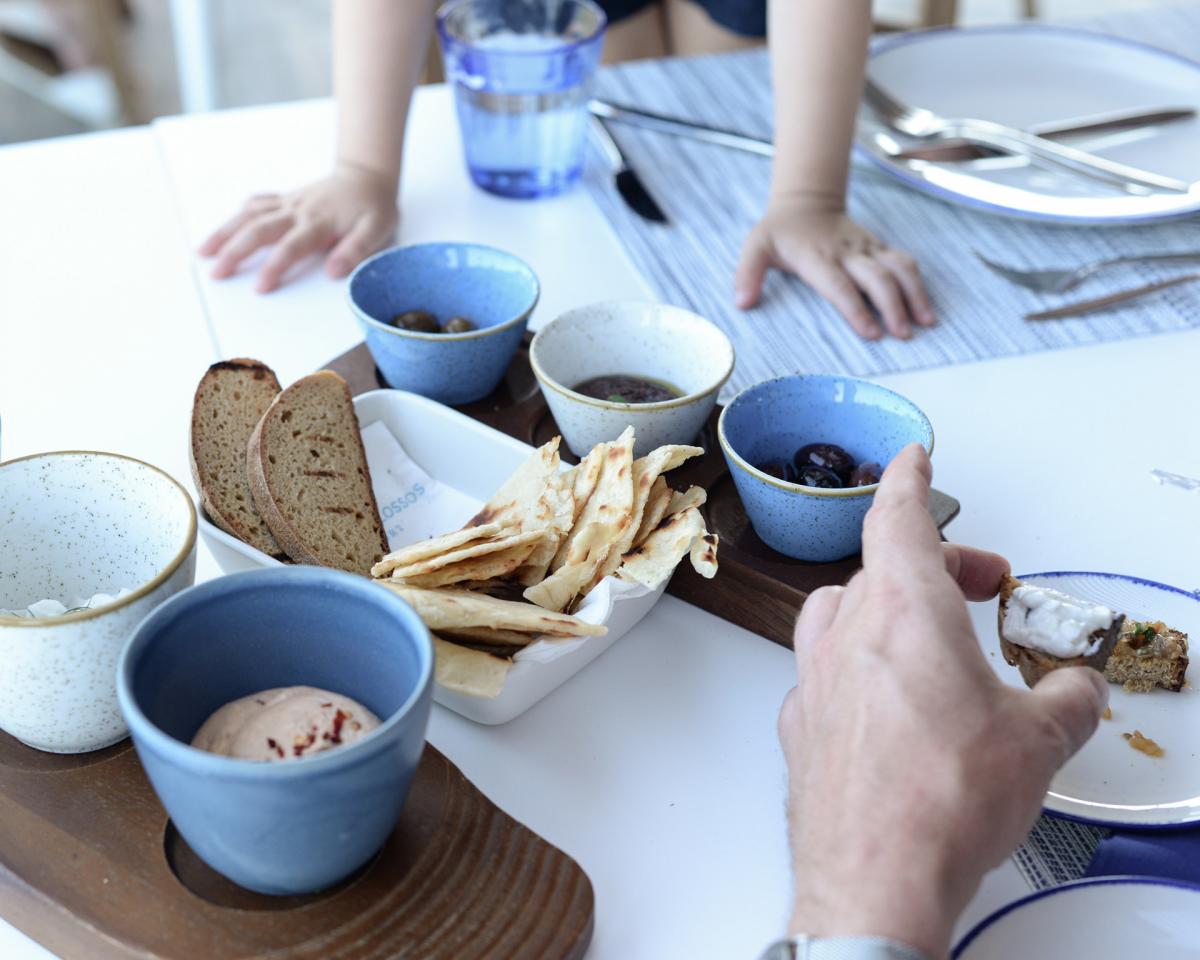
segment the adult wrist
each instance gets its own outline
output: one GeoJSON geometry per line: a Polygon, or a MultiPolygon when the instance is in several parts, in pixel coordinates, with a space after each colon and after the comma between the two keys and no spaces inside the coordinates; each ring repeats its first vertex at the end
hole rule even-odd
{"type": "Polygon", "coordinates": [[[834,868],[823,870],[812,864],[797,870],[796,876],[811,878],[811,885],[802,880],[798,885],[792,916],[788,926],[788,934],[821,937],[879,937],[907,944],[924,955],[933,958],[945,957],[952,934],[959,898],[956,886],[949,880],[948,871],[931,863],[921,862],[921,855],[915,852],[911,858],[893,864],[871,863],[847,873],[834,868]]]}

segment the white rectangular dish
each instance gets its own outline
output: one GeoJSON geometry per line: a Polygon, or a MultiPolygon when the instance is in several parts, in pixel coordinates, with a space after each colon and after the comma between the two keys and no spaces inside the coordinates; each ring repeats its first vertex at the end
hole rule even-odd
{"type": "MultiPolygon", "coordinates": [[[[446,489],[461,510],[484,503],[531,453],[533,448],[432,400],[402,391],[380,389],[356,397],[355,406],[360,428],[365,432],[375,424],[382,424],[417,466],[446,489]]],[[[607,635],[564,641],[537,641],[517,655],[499,697],[487,699],[462,695],[435,683],[434,701],[478,723],[501,724],[519,716],[600,655],[647,614],[664,591],[666,584],[643,594],[609,577],[589,595],[578,615],[583,619],[608,626],[607,635]]],[[[411,503],[396,497],[394,479],[370,442],[366,449],[375,491],[392,550],[404,546],[425,534],[401,533],[397,519],[411,503]]],[[[281,563],[213,525],[201,512],[200,531],[222,570],[227,573],[281,563]]],[[[459,525],[471,517],[469,511],[455,521],[459,525]]]]}

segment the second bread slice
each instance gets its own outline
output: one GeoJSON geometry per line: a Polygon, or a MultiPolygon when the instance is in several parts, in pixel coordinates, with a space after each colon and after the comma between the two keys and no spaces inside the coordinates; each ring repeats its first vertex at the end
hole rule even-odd
{"type": "Polygon", "coordinates": [[[296,381],[277,396],[251,435],[248,446],[248,472],[251,494],[273,535],[293,561],[327,566],[367,575],[372,565],[387,551],[386,537],[371,485],[369,471],[350,392],[344,380],[332,371],[321,371],[296,381]]]}
{"type": "Polygon", "coordinates": [[[255,507],[248,486],[246,461],[248,437],[281,389],[275,374],[264,364],[254,359],[239,358],[212,364],[196,389],[190,427],[189,446],[192,475],[205,513],[216,525],[271,557],[283,558],[284,554],[255,507]]]}

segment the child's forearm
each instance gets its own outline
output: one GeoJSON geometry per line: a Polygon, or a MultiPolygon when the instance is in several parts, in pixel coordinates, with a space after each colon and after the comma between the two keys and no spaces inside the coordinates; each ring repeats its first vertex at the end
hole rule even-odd
{"type": "Polygon", "coordinates": [[[406,120],[413,90],[418,83],[431,35],[436,0],[335,0],[333,14],[334,58],[334,87],[338,109],[337,162],[376,174],[393,188],[398,185],[406,120]]]}
{"type": "Polygon", "coordinates": [[[848,163],[857,107],[861,94],[871,22],[871,0],[769,0],[769,30],[775,103],[775,155],[771,191],[773,197],[808,195],[819,201],[844,203],[848,163]]]}

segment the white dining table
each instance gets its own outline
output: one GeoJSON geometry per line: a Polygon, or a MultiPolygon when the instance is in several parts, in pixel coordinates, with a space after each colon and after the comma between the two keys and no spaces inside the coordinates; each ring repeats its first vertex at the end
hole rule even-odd
{"type": "MultiPolygon", "coordinates": [[[[311,268],[268,297],[253,293],[253,264],[233,279],[214,283],[193,251],[201,238],[252,193],[290,188],[324,172],[332,158],[334,112],[330,102],[318,101],[163,119],[150,127],[0,148],[0,455],[7,458],[60,448],[122,452],[157,464],[188,484],[187,433],[194,386],[216,359],[248,355],[269,363],[285,383],[315,369],[360,340],[340,283],[311,268]]],[[[777,709],[794,680],[793,655],[782,647],[668,596],[605,655],[519,719],[502,726],[479,726],[435,705],[428,738],[501,808],[577,859],[594,883],[597,915],[590,960],[754,957],[784,929],[791,891],[784,818],[785,771],[775,732],[777,709]]],[[[1109,569],[1191,588],[1200,586],[1194,547],[1200,526],[1200,496],[1152,482],[1152,467],[1200,477],[1196,331],[878,378],[920,404],[934,424],[936,485],[963,502],[947,536],[1006,553],[1017,570],[1109,569]]],[[[494,244],[527,259],[541,278],[544,293],[532,326],[583,302],[651,296],[606,221],[582,190],[539,202],[508,201],[481,193],[467,181],[448,90],[429,86],[416,95],[407,144],[399,243],[453,238],[494,244]]],[[[959,924],[960,931],[1029,890],[1010,860],[988,874],[959,924]]],[[[0,958],[41,960],[53,954],[0,921],[0,958]]],[[[197,579],[221,575],[202,542],[197,579]]],[[[975,609],[977,630],[994,630],[992,606],[975,609]]]]}

